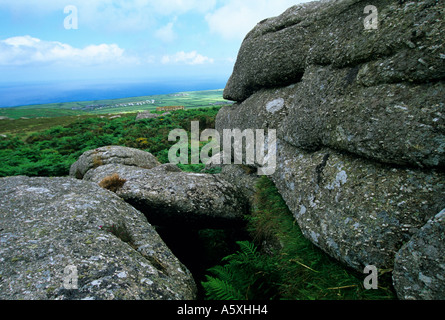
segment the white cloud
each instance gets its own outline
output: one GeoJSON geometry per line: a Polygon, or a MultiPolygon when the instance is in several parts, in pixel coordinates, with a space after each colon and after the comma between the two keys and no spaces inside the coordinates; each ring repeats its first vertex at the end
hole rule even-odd
{"type": "Polygon", "coordinates": [[[207,57],[197,53],[197,51],[192,51],[187,53],[183,51],[180,51],[173,55],[164,55],[161,60],[162,65],[163,64],[179,64],[198,65],[208,63],[213,63],[214,59],[207,57]]]}
{"type": "Polygon", "coordinates": [[[110,44],[90,45],[83,48],[76,48],[64,43],[53,41],[46,41],[26,35],[14,37],[3,40],[0,40],[0,65],[14,65],[16,66],[37,64],[66,64],[84,66],[99,65],[103,65],[111,63],[115,64],[138,63],[138,58],[125,55],[125,51],[116,44],[110,44]]]}
{"type": "Polygon", "coordinates": [[[166,43],[170,43],[176,40],[177,36],[174,30],[173,31],[174,23],[175,22],[171,22],[166,25],[162,27],[155,32],[155,37],[166,43]]]}
{"type": "Polygon", "coordinates": [[[43,16],[59,11],[63,18],[63,10],[68,5],[76,6],[79,19],[79,28],[86,27],[90,28],[103,29],[110,31],[137,31],[155,27],[162,17],[181,15],[190,12],[196,12],[201,14],[205,14],[214,8],[216,4],[216,0],[110,0],[74,0],[66,1],[44,0],[0,0],[0,10],[9,10],[24,16],[37,14],[43,16]]]}
{"type": "Polygon", "coordinates": [[[225,4],[213,12],[207,14],[205,17],[211,31],[220,35],[227,39],[231,39],[242,40],[253,27],[259,22],[264,19],[279,15],[290,7],[299,3],[307,2],[310,0],[276,0],[272,1],[268,0],[228,0],[225,4]]]}
{"type": "Polygon", "coordinates": [[[182,14],[189,11],[195,11],[201,13],[205,13],[214,8],[216,4],[216,0],[166,0],[158,1],[160,0],[151,1],[147,0],[146,2],[150,2],[150,3],[156,11],[157,13],[165,15],[176,14],[182,14]]]}
{"type": "Polygon", "coordinates": [[[204,16],[211,30],[229,39],[242,39],[249,30],[257,23],[265,18],[278,15],[291,6],[303,2],[309,2],[310,0],[177,0],[92,0],[72,0],[68,1],[42,0],[0,0],[0,10],[6,10],[23,15],[31,14],[45,15],[58,12],[63,16],[63,9],[68,5],[73,5],[78,9],[79,21],[79,29],[83,26],[112,31],[132,31],[143,30],[156,27],[162,17],[178,16],[188,13],[194,12],[204,16]]]}

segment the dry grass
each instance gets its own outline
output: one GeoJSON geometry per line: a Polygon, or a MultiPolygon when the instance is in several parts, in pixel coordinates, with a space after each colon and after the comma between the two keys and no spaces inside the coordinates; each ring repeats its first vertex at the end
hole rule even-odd
{"type": "Polygon", "coordinates": [[[120,178],[120,177],[116,172],[112,175],[104,178],[99,184],[99,186],[103,188],[113,192],[117,192],[119,189],[123,187],[127,180],[120,178]]]}
{"type": "Polygon", "coordinates": [[[102,160],[100,155],[95,155],[93,158],[93,167],[94,169],[98,167],[103,165],[104,164],[102,160]]]}

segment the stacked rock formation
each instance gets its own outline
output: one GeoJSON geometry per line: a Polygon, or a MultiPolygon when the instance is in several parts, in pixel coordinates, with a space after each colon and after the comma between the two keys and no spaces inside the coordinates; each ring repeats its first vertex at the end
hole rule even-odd
{"type": "Polygon", "coordinates": [[[369,264],[381,269],[394,269],[394,283],[400,298],[444,297],[444,254],[437,250],[443,247],[443,236],[428,238],[430,249],[405,245],[411,241],[419,242],[419,238],[443,225],[443,219],[435,218],[432,229],[425,226],[445,207],[445,111],[444,106],[445,50],[440,31],[444,29],[442,1],[407,2],[403,1],[374,1],[378,22],[377,30],[366,30],[364,22],[367,16],[364,12],[367,2],[355,0],[313,2],[291,7],[280,16],[260,22],[246,37],[242,45],[231,77],[224,91],[224,98],[238,102],[232,106],[223,108],[217,116],[217,128],[221,133],[225,129],[277,129],[277,168],[272,177],[306,237],[334,258],[361,272],[369,264]],[[412,263],[405,267],[411,256],[419,255],[418,250],[429,250],[425,255],[436,254],[433,258],[424,261],[423,269],[437,270],[427,276],[419,276],[420,265],[412,263]]]}
{"type": "Polygon", "coordinates": [[[167,164],[161,165],[154,156],[147,152],[131,148],[118,146],[109,146],[85,152],[71,168],[71,176],[94,182],[98,184],[114,175],[123,182],[121,186],[115,190],[116,194],[146,215],[152,224],[167,226],[187,226],[199,229],[230,227],[243,221],[248,209],[247,200],[237,187],[219,175],[190,173],[183,172],[175,165],[167,164]]]}
{"type": "Polygon", "coordinates": [[[240,189],[220,175],[184,173],[176,165],[162,164],[150,153],[131,148],[116,146],[108,146],[85,152],[71,167],[71,177],[49,178],[12,177],[0,179],[0,230],[1,234],[0,263],[0,299],[48,300],[57,299],[78,300],[82,299],[169,300],[196,300],[197,291],[196,284],[190,272],[176,257],[157,233],[155,226],[167,228],[177,227],[194,229],[239,227],[244,221],[248,208],[248,199],[240,189]],[[76,268],[75,288],[65,284],[66,277],[71,277],[65,268],[76,268]]]}

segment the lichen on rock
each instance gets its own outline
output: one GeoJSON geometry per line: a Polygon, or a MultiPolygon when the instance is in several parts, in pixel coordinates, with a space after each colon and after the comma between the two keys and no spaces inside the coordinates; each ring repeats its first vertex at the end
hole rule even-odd
{"type": "Polygon", "coordinates": [[[92,170],[90,170],[83,179],[99,183],[106,177],[116,174],[127,182],[115,193],[120,197],[144,213],[152,224],[166,226],[186,226],[194,228],[225,228],[237,223],[243,222],[248,209],[247,201],[237,187],[219,175],[181,172],[177,167],[173,169],[171,165],[163,165],[150,170],[131,166],[109,164],[92,170]]]}
{"type": "MultiPolygon", "coordinates": [[[[444,28],[443,16],[444,2],[432,0],[415,2],[378,0],[371,4],[378,9],[378,30],[365,30],[364,25],[364,8],[370,3],[360,0],[306,2],[290,8],[280,16],[262,21],[244,38],[231,76],[224,91],[224,98],[235,101],[234,105],[222,108],[216,119],[216,128],[221,133],[226,129],[277,129],[277,169],[272,178],[306,237],[333,257],[360,272],[369,264],[382,269],[393,269],[395,256],[399,253],[397,282],[406,287],[413,281],[413,288],[418,286],[405,269],[410,268],[408,247],[398,252],[411,239],[416,244],[425,233],[419,232],[434,215],[445,207],[445,124],[444,91],[445,65],[443,61],[444,40],[440,33],[444,28]]],[[[445,287],[436,280],[428,293],[405,293],[399,284],[400,297],[428,298],[445,287]]],[[[429,261],[428,270],[437,270],[441,260],[437,256],[429,261]]],[[[421,281],[430,279],[429,271],[424,269],[421,281]]],[[[436,240],[437,248],[443,246],[443,237],[436,240]]]]}
{"type": "Polygon", "coordinates": [[[0,298],[7,300],[92,300],[191,300],[196,298],[196,286],[192,276],[185,266],[178,261],[143,215],[114,194],[101,188],[94,183],[68,178],[42,178],[13,177],[0,179],[0,298]],[[124,225],[132,240],[131,245],[102,227],[120,223],[124,225]],[[77,272],[77,289],[66,285],[66,267],[74,267],[77,272]]]}

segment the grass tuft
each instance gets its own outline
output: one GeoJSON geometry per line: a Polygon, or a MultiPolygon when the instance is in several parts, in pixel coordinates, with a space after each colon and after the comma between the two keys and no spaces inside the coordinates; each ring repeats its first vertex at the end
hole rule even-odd
{"type": "Polygon", "coordinates": [[[116,173],[115,173],[112,175],[104,178],[99,184],[99,186],[110,191],[115,192],[116,192],[123,187],[127,180],[120,178],[118,174],[116,173]]]}

